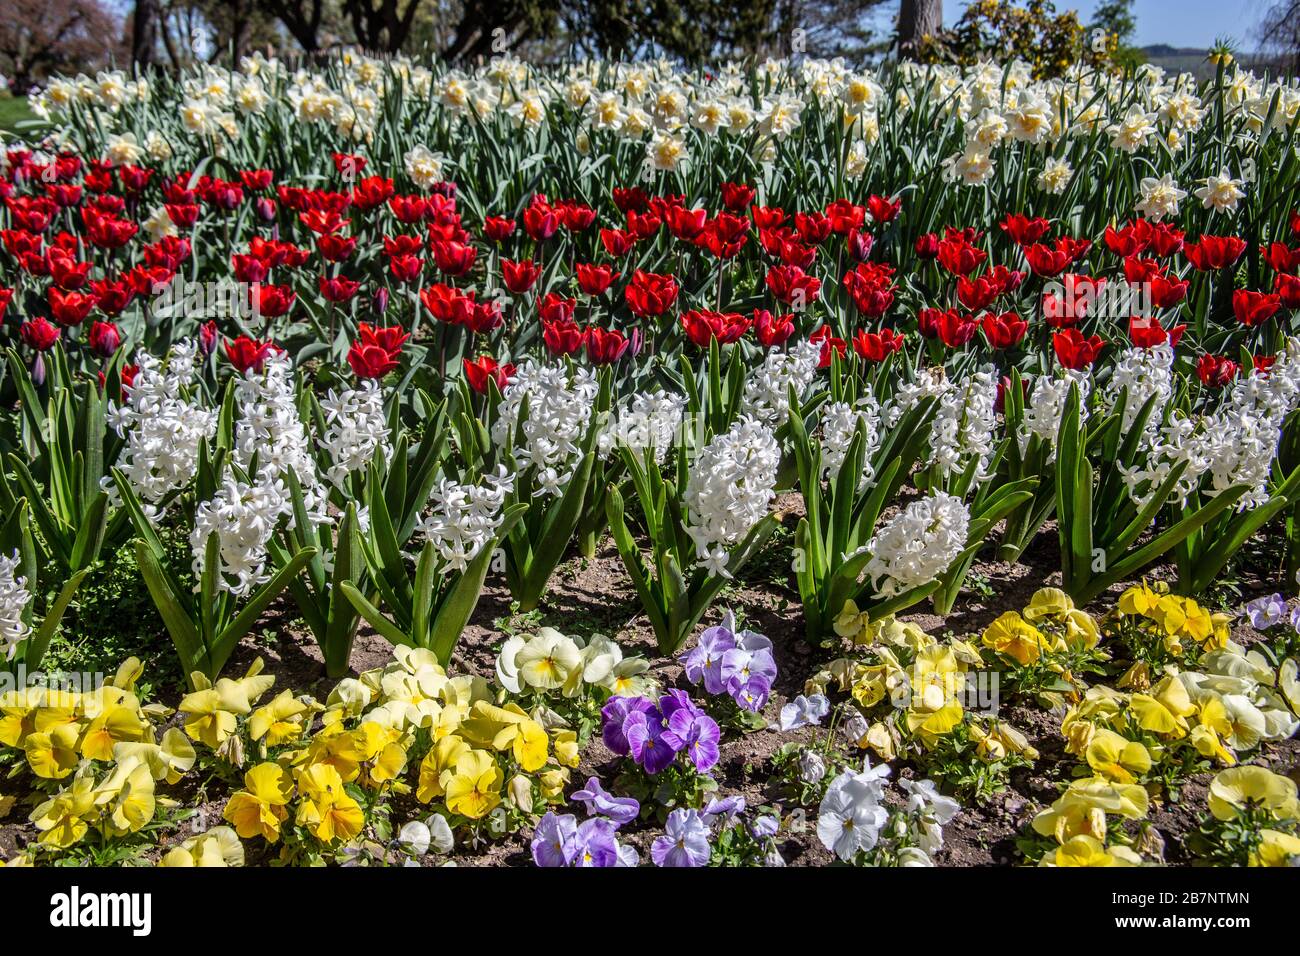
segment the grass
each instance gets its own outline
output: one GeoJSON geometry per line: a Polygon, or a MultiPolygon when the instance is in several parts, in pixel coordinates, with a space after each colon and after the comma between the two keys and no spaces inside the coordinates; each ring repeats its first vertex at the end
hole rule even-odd
{"type": "Polygon", "coordinates": [[[17,135],[16,125],[20,122],[26,120],[36,119],[35,114],[31,111],[25,98],[9,96],[0,96],[0,131],[17,135]]]}

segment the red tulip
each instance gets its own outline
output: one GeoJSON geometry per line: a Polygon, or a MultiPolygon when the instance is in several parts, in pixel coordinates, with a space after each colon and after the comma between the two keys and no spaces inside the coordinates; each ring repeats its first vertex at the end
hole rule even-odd
{"type": "Polygon", "coordinates": [[[867,209],[876,224],[885,224],[895,219],[901,210],[902,204],[901,199],[891,199],[874,194],[868,197],[867,209]]]}
{"type": "Polygon", "coordinates": [[[590,326],[585,333],[585,343],[588,359],[595,365],[609,364],[619,359],[627,350],[631,343],[619,330],[606,330],[590,326]]]}
{"type": "Polygon", "coordinates": [[[1050,223],[1047,219],[1040,217],[1029,217],[1019,213],[1007,215],[1005,219],[999,224],[999,228],[1017,244],[1022,246],[1029,245],[1039,242],[1047,233],[1050,229],[1050,223]]]}
{"type": "Polygon", "coordinates": [[[1248,327],[1257,327],[1278,312],[1281,307],[1280,295],[1268,294],[1238,288],[1232,292],[1232,304],[1234,313],[1239,323],[1248,327]]]}
{"type": "Polygon", "coordinates": [[[540,320],[544,322],[558,322],[572,319],[576,306],[576,299],[566,297],[557,292],[550,292],[543,298],[538,307],[540,320]]]}
{"type": "Polygon", "coordinates": [[[854,229],[862,228],[865,217],[866,209],[861,206],[857,206],[845,199],[838,199],[825,207],[824,214],[830,220],[832,231],[838,234],[846,235],[854,229]]]}
{"type": "Polygon", "coordinates": [[[96,354],[103,358],[108,358],[116,352],[121,343],[121,336],[116,324],[109,322],[94,321],[89,331],[87,340],[90,347],[96,354]]]}
{"type": "Polygon", "coordinates": [[[224,346],[225,353],[232,365],[242,374],[252,370],[260,373],[267,358],[281,350],[272,341],[260,342],[245,335],[241,335],[233,341],[227,340],[224,346]]]}
{"type": "Polygon", "coordinates": [[[1027,330],[1027,323],[1014,312],[1005,312],[1000,314],[986,313],[980,323],[985,336],[992,348],[1005,349],[1019,344],[1023,339],[1027,330]]]}
{"type": "Polygon", "coordinates": [[[582,292],[590,296],[602,295],[618,277],[619,273],[614,272],[611,267],[602,265],[577,263],[574,268],[579,287],[582,292]]]}
{"type": "Polygon", "coordinates": [[[765,282],[777,300],[788,305],[794,304],[797,309],[802,309],[818,299],[821,287],[820,280],[805,273],[803,269],[797,266],[773,266],[767,272],[765,282]]]}
{"type": "Polygon", "coordinates": [[[541,269],[530,259],[517,262],[503,257],[501,260],[502,278],[503,283],[510,292],[516,294],[523,294],[532,289],[541,274],[541,269]]]}
{"type": "Polygon", "coordinates": [[[1198,361],[1196,368],[1197,375],[1202,384],[1214,388],[1222,388],[1231,382],[1236,376],[1240,368],[1238,364],[1225,356],[1219,355],[1203,354],[1198,361]]]}
{"type": "Polygon", "coordinates": [[[51,348],[61,337],[62,330],[42,317],[38,316],[22,323],[19,330],[20,337],[25,344],[38,352],[44,352],[51,348]]]}
{"type": "Polygon", "coordinates": [[[868,332],[862,329],[853,337],[852,344],[855,353],[865,360],[874,363],[881,362],[890,355],[902,349],[905,337],[888,328],[883,328],[878,332],[868,332]]]}
{"type": "Polygon", "coordinates": [[[328,277],[321,275],[318,281],[318,287],[320,292],[325,299],[334,303],[345,303],[351,300],[356,294],[360,287],[360,283],[342,276],[328,277]]]}
{"type": "Polygon", "coordinates": [[[743,184],[728,182],[721,184],[722,201],[725,207],[734,212],[740,212],[746,210],[755,197],[756,192],[753,187],[743,184]]]}
{"type": "Polygon", "coordinates": [[[263,283],[254,285],[256,298],[255,303],[256,315],[262,318],[271,319],[283,316],[289,312],[296,299],[296,293],[287,285],[272,285],[263,283]]]}
{"type": "Polygon", "coordinates": [[[515,366],[509,363],[501,364],[491,357],[484,355],[473,361],[462,359],[466,378],[470,386],[477,394],[488,394],[488,382],[494,382],[499,392],[503,390],[515,373],[515,366]]]}
{"type": "Polygon", "coordinates": [[[1053,346],[1058,362],[1067,369],[1077,370],[1085,368],[1093,363],[1104,346],[1104,341],[1096,335],[1086,338],[1076,329],[1070,328],[1053,334],[1053,346]]]}
{"type": "Polygon", "coordinates": [[[725,313],[708,310],[692,310],[681,314],[680,321],[689,341],[698,346],[707,348],[715,338],[721,345],[734,343],[740,339],[749,326],[749,320],[737,313],[725,313]]]}
{"type": "Polygon", "coordinates": [[[1200,271],[1212,271],[1230,267],[1236,263],[1246,248],[1246,242],[1234,236],[1202,236],[1199,242],[1185,245],[1183,251],[1187,259],[1200,271]]]}
{"type": "Polygon", "coordinates": [[[762,309],[754,309],[750,324],[754,327],[756,336],[761,345],[767,348],[781,345],[793,335],[795,327],[792,315],[783,315],[775,318],[770,311],[762,309]]]}
{"type": "Polygon", "coordinates": [[[584,334],[577,324],[570,319],[553,322],[543,322],[543,342],[548,351],[555,356],[572,355],[584,346],[584,334]]]}
{"type": "Polygon", "coordinates": [[[624,291],[625,299],[631,311],[639,317],[646,317],[662,315],[675,303],[680,289],[676,281],[671,275],[660,275],[636,270],[624,291]]]}
{"type": "Polygon", "coordinates": [[[48,299],[51,315],[58,324],[65,327],[80,326],[97,302],[93,293],[65,292],[56,287],[50,287],[48,291],[48,299]]]}
{"type": "Polygon", "coordinates": [[[819,368],[828,368],[832,362],[832,353],[838,353],[842,359],[847,353],[847,344],[844,340],[832,335],[830,327],[823,325],[809,336],[809,341],[813,343],[820,343],[821,349],[819,364],[819,368]]]}
{"type": "Polygon", "coordinates": [[[1134,316],[1129,319],[1129,338],[1136,347],[1151,348],[1167,343],[1172,347],[1176,347],[1186,329],[1186,325],[1180,324],[1167,329],[1162,326],[1158,320],[1148,317],[1134,316]]]}

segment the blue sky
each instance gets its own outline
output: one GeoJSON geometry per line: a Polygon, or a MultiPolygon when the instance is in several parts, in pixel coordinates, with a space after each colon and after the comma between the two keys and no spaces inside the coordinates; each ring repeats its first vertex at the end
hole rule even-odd
{"type": "MultiPolygon", "coordinates": [[[[1206,48],[1218,37],[1233,37],[1238,49],[1248,51],[1256,47],[1254,32],[1263,14],[1271,4],[1271,0],[1136,0],[1134,7],[1136,23],[1135,45],[1142,46],[1158,43],[1166,43],[1172,46],[1206,48]]],[[[1082,22],[1087,23],[1097,5],[1097,0],[1056,0],[1057,10],[1078,9],[1082,22]]],[[[944,5],[945,19],[950,25],[958,19],[966,6],[966,0],[947,0],[944,5]]]]}

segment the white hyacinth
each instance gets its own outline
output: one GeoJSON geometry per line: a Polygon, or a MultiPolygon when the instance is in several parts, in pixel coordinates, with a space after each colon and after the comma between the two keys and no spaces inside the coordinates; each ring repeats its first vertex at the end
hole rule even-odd
{"type": "Polygon", "coordinates": [[[1055,459],[1057,438],[1072,384],[1078,387],[1080,401],[1079,410],[1079,424],[1083,423],[1091,379],[1085,373],[1075,370],[1067,370],[1063,374],[1038,376],[1033,382],[1024,407],[1024,415],[1017,437],[1021,452],[1024,453],[1032,436],[1037,436],[1045,442],[1048,449],[1048,461],[1055,459]]]}
{"type": "Polygon", "coordinates": [[[785,422],[789,409],[789,389],[793,385],[796,394],[801,396],[813,382],[820,364],[821,344],[814,342],[803,341],[796,344],[788,351],[771,350],[767,355],[762,366],[752,372],[745,384],[741,408],[742,414],[755,418],[774,427],[778,427],[785,422]]]}
{"type": "Polygon", "coordinates": [[[995,370],[990,366],[986,366],[955,385],[941,396],[930,430],[931,463],[944,477],[962,473],[971,461],[977,461],[976,478],[982,481],[988,477],[989,462],[994,450],[998,380],[995,370]]]}
{"type": "Polygon", "coordinates": [[[237,597],[247,595],[272,577],[266,568],[267,548],[280,520],[291,515],[292,509],[287,491],[282,481],[263,476],[248,484],[227,474],[213,498],[200,503],[196,508],[194,526],[190,536],[193,569],[197,589],[204,573],[207,543],[214,532],[219,538],[219,587],[237,597]]]}
{"type": "Polygon", "coordinates": [[[942,366],[919,371],[916,380],[912,382],[901,382],[895,386],[893,398],[886,403],[884,410],[884,424],[890,429],[895,425],[910,411],[925,399],[933,397],[941,399],[954,389],[954,385],[947,377],[942,366]]]}
{"type": "MultiPolygon", "coordinates": [[[[161,516],[163,499],[190,484],[197,472],[200,443],[205,439],[211,440],[216,434],[217,413],[190,399],[186,393],[194,381],[198,354],[192,342],[183,340],[174,345],[166,359],[162,360],[141,349],[134,358],[138,369],[131,385],[124,388],[126,397],[123,404],[109,403],[106,422],[126,442],[117,465],[139,498],[146,515],[153,521],[161,516]]],[[[116,485],[106,476],[102,485],[116,504],[117,498],[116,485]]]]}
{"type": "Polygon", "coordinates": [[[1291,338],[1278,353],[1276,363],[1266,371],[1255,370],[1235,382],[1222,405],[1198,421],[1175,416],[1149,440],[1145,462],[1123,474],[1133,499],[1144,505],[1178,462],[1186,460],[1189,465],[1169,499],[1183,503],[1206,475],[1210,478],[1204,493],[1212,497],[1238,484],[1249,488],[1235,506],[1238,512],[1261,506],[1268,501],[1271,468],[1281,437],[1282,424],[1288,415],[1300,405],[1300,340],[1291,338]]]}
{"type": "Polygon", "coordinates": [[[430,495],[431,510],[415,527],[433,543],[442,561],[441,571],[463,571],[493,539],[502,519],[502,510],[506,497],[513,488],[514,476],[506,473],[504,466],[498,466],[497,474],[486,474],[482,485],[463,484],[444,479],[435,486],[430,495]]]}
{"type": "Polygon", "coordinates": [[[942,492],[909,503],[899,514],[886,521],[865,548],[872,555],[864,570],[878,596],[889,597],[932,582],[948,569],[968,544],[969,510],[961,498],[942,492]]]}
{"type": "Polygon", "coordinates": [[[873,456],[881,444],[881,408],[869,386],[864,395],[851,405],[846,402],[828,402],[822,408],[820,418],[820,437],[822,468],[827,478],[834,482],[842,468],[849,446],[860,422],[864,427],[865,440],[863,466],[859,489],[874,478],[873,456]]]}
{"type": "Polygon", "coordinates": [[[337,394],[332,389],[320,403],[326,426],[325,432],[316,441],[328,455],[331,463],[325,474],[326,479],[340,489],[350,474],[367,469],[377,456],[386,462],[392,453],[382,391],[374,380],[365,380],[360,388],[345,390],[337,394]]]}
{"type": "Polygon", "coordinates": [[[562,365],[544,365],[527,359],[517,369],[514,377],[504,390],[497,420],[492,427],[492,440],[500,446],[512,441],[515,461],[519,471],[535,466],[539,493],[552,496],[561,494],[580,461],[580,444],[589,424],[599,389],[594,373],[586,368],[574,368],[571,372],[562,365]],[[526,399],[528,418],[520,423],[519,416],[526,399]]]}
{"type": "Polygon", "coordinates": [[[727,576],[728,548],[737,543],[765,516],[774,497],[780,450],[772,432],[764,423],[743,415],[728,432],[716,436],[700,453],[693,463],[684,496],[687,512],[687,531],[695,545],[698,564],[713,573],[727,576]]]}
{"type": "Polygon", "coordinates": [[[304,502],[313,523],[325,523],[328,519],[324,512],[326,494],[317,476],[309,438],[298,411],[291,359],[284,353],[276,352],[267,357],[260,372],[250,369],[236,383],[236,405],[238,416],[235,426],[232,459],[245,472],[251,471],[255,459],[258,478],[264,483],[272,483],[293,473],[301,485],[304,502]]]}
{"type": "Polygon", "coordinates": [[[598,448],[602,457],[607,457],[621,447],[627,447],[639,456],[647,450],[653,450],[656,461],[662,463],[668,451],[678,439],[686,403],[682,396],[661,390],[634,394],[619,404],[598,438],[598,448]]]}
{"type": "Polygon", "coordinates": [[[1122,431],[1128,432],[1145,403],[1155,396],[1154,410],[1145,425],[1145,435],[1150,436],[1159,428],[1163,409],[1172,399],[1174,350],[1166,343],[1151,348],[1131,347],[1121,352],[1113,368],[1111,376],[1102,392],[1102,401],[1108,412],[1122,411],[1122,431]],[[1126,401],[1122,410],[1118,409],[1120,391],[1126,389],[1126,401]]]}
{"type": "Polygon", "coordinates": [[[26,577],[16,574],[19,564],[19,556],[16,550],[11,556],[0,555],[0,645],[6,660],[12,659],[19,643],[26,638],[30,630],[23,618],[31,599],[31,594],[27,587],[26,577]]]}

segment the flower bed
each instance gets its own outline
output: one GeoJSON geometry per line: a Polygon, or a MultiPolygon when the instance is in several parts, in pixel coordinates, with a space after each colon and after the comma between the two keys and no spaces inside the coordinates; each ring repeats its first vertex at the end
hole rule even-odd
{"type": "Polygon", "coordinates": [[[1300,568],[1300,338],[1300,87],[1221,64],[1214,80],[1080,68],[1061,80],[1035,81],[1023,65],[849,70],[841,62],[777,62],[710,75],[650,64],[539,70],[502,56],[472,74],[345,54],[312,73],[262,58],[173,79],[105,75],[55,81],[33,101],[55,132],[4,153],[0,307],[8,351],[1,391],[0,639],[9,682],[0,694],[0,855],[12,862],[366,864],[506,862],[566,865],[1285,863],[1296,854],[1297,631],[1289,602],[1300,568]]]}

